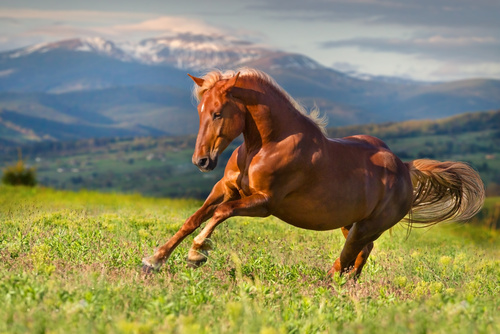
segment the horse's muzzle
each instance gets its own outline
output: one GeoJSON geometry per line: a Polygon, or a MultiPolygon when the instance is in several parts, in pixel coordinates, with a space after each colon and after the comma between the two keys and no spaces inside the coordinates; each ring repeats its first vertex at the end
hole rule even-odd
{"type": "Polygon", "coordinates": [[[208,172],[212,170],[216,167],[218,158],[213,159],[208,156],[205,156],[193,161],[194,164],[198,167],[200,171],[204,172],[208,172]]]}

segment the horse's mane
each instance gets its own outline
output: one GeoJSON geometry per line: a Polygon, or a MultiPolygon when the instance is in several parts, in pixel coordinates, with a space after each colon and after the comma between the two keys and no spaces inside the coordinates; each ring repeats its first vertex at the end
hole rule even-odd
{"type": "Polygon", "coordinates": [[[193,90],[193,94],[194,98],[200,101],[203,94],[214,86],[218,82],[221,80],[226,80],[232,78],[240,71],[240,78],[244,77],[247,78],[253,78],[262,83],[270,86],[286,100],[297,110],[302,114],[310,119],[319,129],[324,134],[326,134],[326,126],[328,121],[325,115],[321,116],[319,109],[315,106],[308,114],[307,110],[294,99],[269,75],[261,71],[250,68],[243,68],[238,71],[231,70],[223,72],[219,70],[214,70],[209,72],[203,76],[204,82],[201,87],[195,84],[193,90]]]}

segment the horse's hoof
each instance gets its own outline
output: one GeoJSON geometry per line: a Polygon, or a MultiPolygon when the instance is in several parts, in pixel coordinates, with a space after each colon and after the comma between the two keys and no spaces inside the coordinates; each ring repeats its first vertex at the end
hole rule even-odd
{"type": "Polygon", "coordinates": [[[142,273],[146,275],[149,275],[159,271],[159,270],[161,266],[161,262],[157,262],[152,255],[151,257],[147,257],[142,260],[142,273]]]}
{"type": "Polygon", "coordinates": [[[359,277],[360,273],[357,272],[357,270],[351,267],[343,271],[340,271],[334,268],[332,268],[328,271],[327,275],[331,278],[335,278],[337,273],[338,273],[339,277],[345,276],[347,280],[357,281],[359,277]]]}
{"type": "Polygon", "coordinates": [[[195,260],[189,260],[191,259],[187,258],[187,267],[191,268],[196,269],[203,265],[207,260],[207,257],[205,257],[195,260]]]}
{"type": "Polygon", "coordinates": [[[328,276],[333,278],[337,272],[338,271],[336,271],[332,269],[330,269],[327,273],[328,276]]]}
{"type": "Polygon", "coordinates": [[[186,257],[187,265],[188,267],[196,269],[203,265],[207,260],[208,258],[208,250],[204,249],[195,250],[191,249],[188,254],[187,259],[186,257]]]}
{"type": "Polygon", "coordinates": [[[145,264],[143,264],[142,267],[142,274],[146,275],[150,275],[158,271],[157,269],[156,269],[152,266],[145,264]]]}

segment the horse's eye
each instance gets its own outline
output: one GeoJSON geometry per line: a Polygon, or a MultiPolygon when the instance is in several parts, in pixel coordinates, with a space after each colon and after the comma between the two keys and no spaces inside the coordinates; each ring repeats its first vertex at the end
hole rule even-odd
{"type": "Polygon", "coordinates": [[[217,112],[212,115],[214,121],[215,120],[220,119],[222,117],[220,112],[217,112]]]}

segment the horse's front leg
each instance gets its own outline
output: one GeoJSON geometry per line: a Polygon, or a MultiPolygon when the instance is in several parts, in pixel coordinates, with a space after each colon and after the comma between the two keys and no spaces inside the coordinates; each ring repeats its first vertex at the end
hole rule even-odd
{"type": "Polygon", "coordinates": [[[182,241],[186,237],[199,227],[202,223],[212,216],[217,206],[227,200],[231,199],[231,195],[227,190],[224,184],[225,180],[221,179],[214,187],[201,208],[196,211],[193,215],[188,218],[177,233],[166,243],[162,246],[158,248],[153,256],[147,257],[142,260],[144,273],[149,273],[160,268],[162,264],[166,261],[173,251],[182,241]]]}
{"type": "Polygon", "coordinates": [[[200,233],[199,235],[194,238],[192,246],[188,254],[188,265],[194,268],[197,268],[207,260],[208,251],[211,249],[211,243],[209,239],[216,227],[221,223],[230,217],[237,216],[266,217],[270,215],[267,204],[267,197],[261,194],[254,194],[254,195],[240,199],[226,202],[221,204],[216,208],[211,220],[207,224],[200,233]]]}

